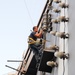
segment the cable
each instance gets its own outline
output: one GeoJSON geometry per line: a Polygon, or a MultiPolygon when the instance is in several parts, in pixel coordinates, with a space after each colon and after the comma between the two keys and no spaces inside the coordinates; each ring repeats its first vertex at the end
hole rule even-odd
{"type": "Polygon", "coordinates": [[[63,71],[62,75],[66,74],[65,73],[65,68],[64,59],[63,62],[63,71]]]}
{"type": "MultiPolygon", "coordinates": [[[[63,74],[62,75],[66,74],[65,73],[65,67],[64,58],[63,61],[63,74]]],[[[65,39],[63,39],[63,49],[65,53],[65,39]]],[[[64,33],[65,31],[65,21],[64,23],[64,33]]],[[[64,10],[64,17],[65,15],[65,8],[64,10]]]]}
{"type": "Polygon", "coordinates": [[[24,1],[25,5],[29,16],[32,24],[34,25],[33,21],[31,17],[30,13],[25,0],[24,1]]]}
{"type": "MultiPolygon", "coordinates": [[[[65,73],[65,67],[64,58],[63,61],[63,74],[62,75],[66,74],[65,73]]],[[[65,49],[65,40],[63,38],[63,50],[66,50],[65,49]]],[[[64,51],[64,52],[65,52],[66,51],[64,51]]]]}

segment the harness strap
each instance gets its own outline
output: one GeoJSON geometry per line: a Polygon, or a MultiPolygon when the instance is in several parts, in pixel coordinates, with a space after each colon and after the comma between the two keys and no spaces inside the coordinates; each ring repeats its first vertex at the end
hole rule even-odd
{"type": "MultiPolygon", "coordinates": [[[[33,44],[40,43],[40,41],[36,40],[36,41],[33,39],[29,37],[28,44],[33,44]]],[[[51,41],[42,39],[42,43],[45,43],[46,41],[49,42],[51,41]]]]}
{"type": "Polygon", "coordinates": [[[28,44],[35,44],[36,42],[36,41],[29,37],[28,44]]]}

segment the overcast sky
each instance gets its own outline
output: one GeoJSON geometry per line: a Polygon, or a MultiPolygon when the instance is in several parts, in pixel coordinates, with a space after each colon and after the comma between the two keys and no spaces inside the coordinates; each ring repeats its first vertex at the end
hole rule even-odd
{"type": "Polygon", "coordinates": [[[24,0],[26,1],[22,0],[0,0],[0,75],[3,75],[9,72],[12,72],[13,70],[9,68],[5,67],[5,65],[6,65],[16,68],[18,67],[19,63],[15,62],[7,62],[7,60],[21,60],[22,58],[22,56],[23,52],[27,50],[27,38],[31,31],[30,31],[35,24],[36,26],[38,22],[43,9],[45,4],[47,0],[24,0]],[[30,16],[29,14],[30,12],[30,16]]]}

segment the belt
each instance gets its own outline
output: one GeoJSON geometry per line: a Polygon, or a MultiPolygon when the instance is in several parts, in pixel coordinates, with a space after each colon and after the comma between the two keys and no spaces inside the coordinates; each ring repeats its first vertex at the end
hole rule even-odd
{"type": "Polygon", "coordinates": [[[28,44],[35,44],[36,42],[34,39],[30,38],[28,40],[28,44]]]}

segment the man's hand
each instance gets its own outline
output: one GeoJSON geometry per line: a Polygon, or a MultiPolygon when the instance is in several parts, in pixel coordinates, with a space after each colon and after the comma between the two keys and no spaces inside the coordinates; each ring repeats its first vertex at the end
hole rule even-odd
{"type": "Polygon", "coordinates": [[[43,31],[41,28],[40,32],[35,34],[36,37],[41,38],[43,31]]]}

